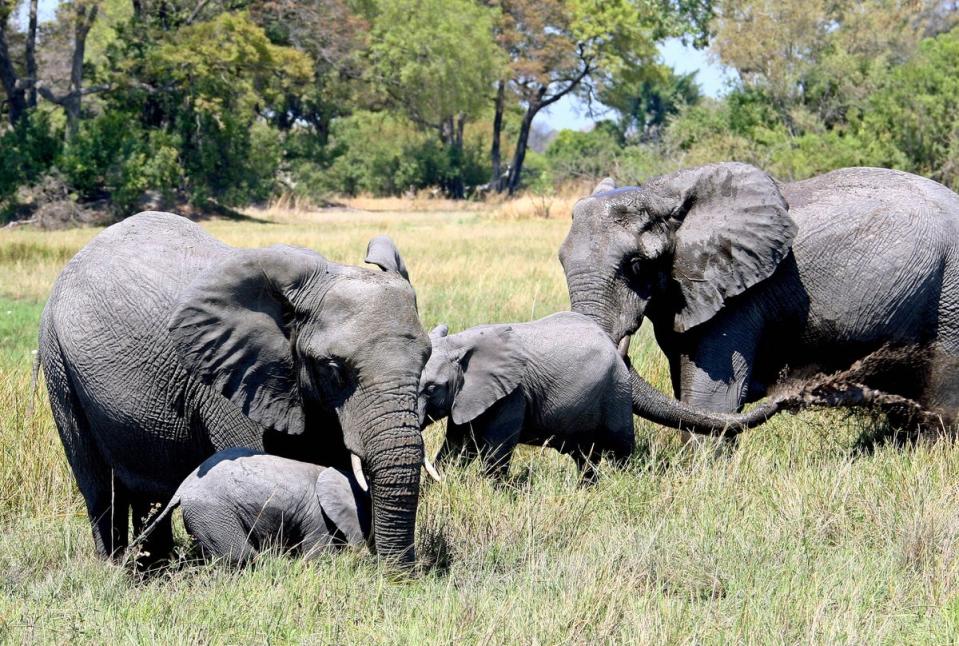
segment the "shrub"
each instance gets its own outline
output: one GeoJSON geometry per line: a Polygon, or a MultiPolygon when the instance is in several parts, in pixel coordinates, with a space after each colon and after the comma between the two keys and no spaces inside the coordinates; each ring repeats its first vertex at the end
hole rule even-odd
{"type": "Polygon", "coordinates": [[[610,173],[621,151],[616,135],[607,128],[598,126],[591,131],[587,132],[568,130],[561,131],[550,144],[545,153],[552,182],[557,184],[576,179],[592,178],[610,173]]]}
{"type": "Polygon", "coordinates": [[[359,112],[350,117],[339,119],[333,123],[331,139],[332,162],[324,174],[322,187],[329,192],[353,195],[363,192],[375,195],[395,195],[408,190],[447,185],[454,179],[459,178],[467,185],[483,183],[487,179],[488,171],[479,142],[466,141],[461,155],[442,144],[437,137],[415,130],[405,119],[385,113],[359,112]]]}
{"type": "Polygon", "coordinates": [[[62,133],[51,125],[47,112],[33,111],[28,118],[21,120],[16,127],[0,135],[0,207],[12,198],[19,186],[32,183],[51,167],[59,154],[61,149],[62,133]]]}

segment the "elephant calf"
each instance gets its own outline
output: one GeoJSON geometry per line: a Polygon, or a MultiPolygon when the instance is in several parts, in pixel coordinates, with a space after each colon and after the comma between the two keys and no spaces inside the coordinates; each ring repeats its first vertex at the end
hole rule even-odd
{"type": "Polygon", "coordinates": [[[232,564],[243,565],[264,549],[275,547],[310,558],[325,550],[336,546],[362,544],[370,532],[370,507],[368,497],[353,479],[337,469],[301,462],[242,448],[225,449],[210,457],[184,480],[166,507],[140,538],[145,539],[156,525],[170,514],[177,505],[182,506],[183,521],[188,532],[199,544],[205,556],[223,558],[232,564]]]}
{"type": "Polygon", "coordinates": [[[454,455],[474,457],[477,450],[482,456],[488,475],[506,476],[512,451],[518,443],[552,446],[573,457],[586,480],[594,480],[593,457],[605,455],[621,460],[633,453],[634,439],[629,371],[608,336],[585,316],[565,312],[528,323],[478,326],[448,337],[446,326],[439,326],[430,333],[433,350],[420,380],[419,408],[421,425],[450,416],[445,441],[436,460],[442,463],[454,455]]]}

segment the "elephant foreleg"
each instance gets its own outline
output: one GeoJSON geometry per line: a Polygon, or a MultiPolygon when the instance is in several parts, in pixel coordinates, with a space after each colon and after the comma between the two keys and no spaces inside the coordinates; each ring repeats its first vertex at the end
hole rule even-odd
{"type": "Polygon", "coordinates": [[[731,413],[739,411],[747,398],[758,341],[757,335],[733,329],[720,328],[703,332],[692,347],[683,352],[679,360],[679,387],[681,400],[692,407],[712,412],[731,413]]]}
{"type": "Polygon", "coordinates": [[[436,467],[443,468],[451,463],[459,465],[468,464],[472,462],[478,454],[476,441],[468,425],[455,425],[450,418],[447,422],[447,430],[443,443],[435,459],[436,467]]]}
{"type": "Polygon", "coordinates": [[[474,428],[478,428],[477,435],[480,440],[479,446],[483,461],[485,473],[489,476],[504,480],[508,474],[512,454],[519,441],[525,417],[525,400],[518,390],[500,401],[489,410],[474,421],[474,428]]]}

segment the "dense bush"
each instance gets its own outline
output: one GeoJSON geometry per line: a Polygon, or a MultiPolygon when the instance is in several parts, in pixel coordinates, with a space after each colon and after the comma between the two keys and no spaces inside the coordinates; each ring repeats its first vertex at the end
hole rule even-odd
{"type": "Polygon", "coordinates": [[[878,91],[870,97],[869,105],[870,109],[863,119],[861,131],[870,135],[885,149],[899,152],[896,162],[920,173],[937,179],[955,189],[959,189],[959,71],[959,31],[954,30],[937,37],[923,41],[916,56],[898,68],[891,70],[878,91]]]}
{"type": "Polygon", "coordinates": [[[0,135],[0,217],[19,186],[32,183],[51,167],[61,150],[62,133],[51,125],[47,112],[36,111],[15,127],[0,135]]]}
{"type": "Polygon", "coordinates": [[[454,176],[462,177],[465,184],[474,185],[486,181],[486,162],[481,149],[475,142],[467,142],[461,153],[446,146],[436,138],[412,128],[403,118],[387,113],[360,112],[352,116],[338,120],[333,125],[331,144],[334,158],[328,169],[317,180],[327,191],[352,195],[363,192],[378,195],[398,194],[408,190],[444,185],[454,176]]]}

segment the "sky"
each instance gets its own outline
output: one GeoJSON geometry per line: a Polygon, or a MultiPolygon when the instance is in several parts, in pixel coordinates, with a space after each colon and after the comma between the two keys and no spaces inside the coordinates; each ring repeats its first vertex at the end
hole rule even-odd
{"type": "MultiPolygon", "coordinates": [[[[708,53],[682,44],[679,39],[669,39],[660,48],[660,53],[664,62],[680,73],[697,72],[696,80],[706,96],[716,97],[723,93],[726,82],[724,67],[709,60],[708,53]]],[[[568,95],[538,115],[536,121],[537,125],[553,130],[571,129],[580,130],[591,128],[594,120],[604,118],[601,105],[598,114],[592,117],[586,114],[586,106],[578,99],[568,95]]],[[[40,0],[38,13],[41,21],[52,19],[59,0],[40,0]]]]}

